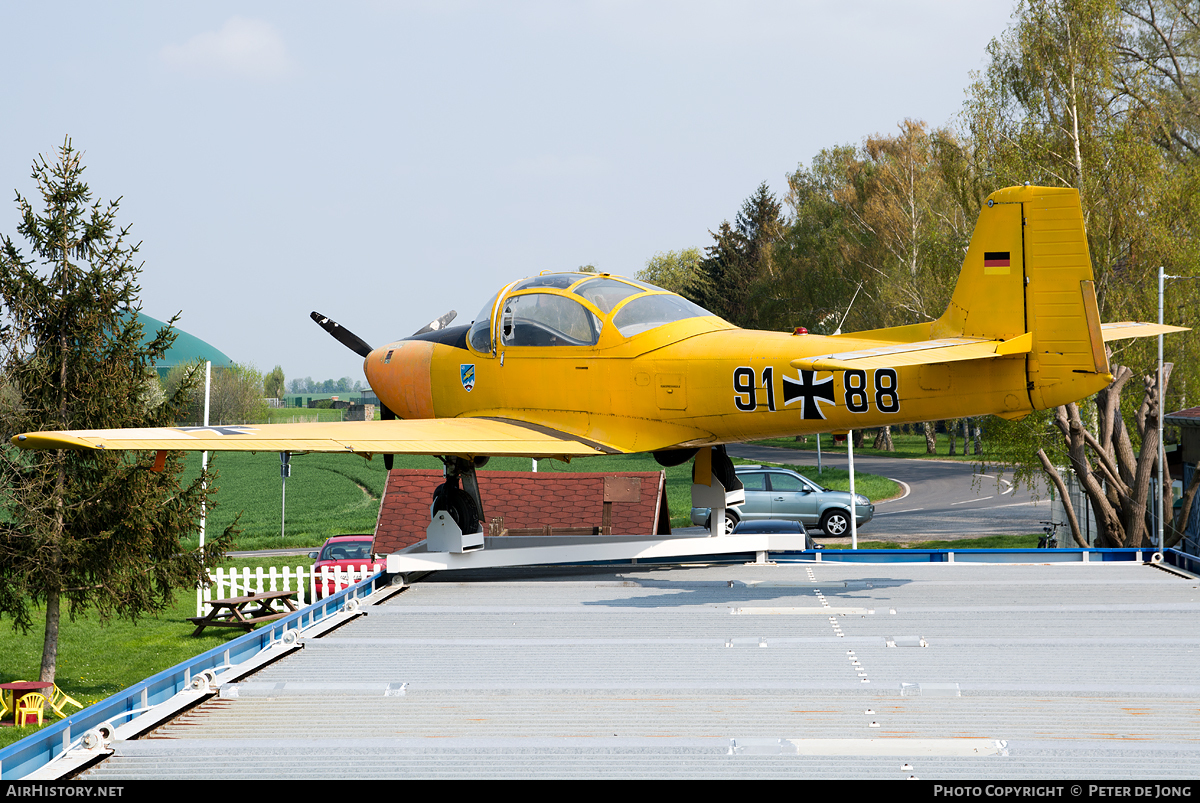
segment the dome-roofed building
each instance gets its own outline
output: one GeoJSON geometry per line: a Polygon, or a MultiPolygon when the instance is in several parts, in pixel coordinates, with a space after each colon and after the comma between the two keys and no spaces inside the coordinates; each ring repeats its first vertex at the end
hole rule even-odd
{"type": "MultiPolygon", "coordinates": [[[[177,335],[173,345],[155,366],[160,377],[165,378],[173,366],[201,361],[211,361],[214,367],[227,367],[233,365],[233,360],[222,351],[197,337],[186,332],[176,326],[175,330],[177,335]]],[[[166,327],[168,323],[139,312],[137,316],[143,327],[143,342],[147,343],[153,340],[159,329],[166,327]]]]}

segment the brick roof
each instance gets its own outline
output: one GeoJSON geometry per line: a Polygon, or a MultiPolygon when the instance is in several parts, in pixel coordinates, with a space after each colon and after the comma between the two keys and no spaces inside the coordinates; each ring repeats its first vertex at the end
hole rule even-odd
{"type": "Polygon", "coordinates": [[[1182,410],[1166,414],[1163,418],[1165,423],[1181,426],[1200,426],[1200,407],[1193,407],[1182,410]]]}
{"type": "MultiPolygon", "coordinates": [[[[505,528],[600,526],[602,520],[605,478],[635,478],[640,481],[639,502],[612,502],[612,530],[614,534],[670,534],[670,516],[667,504],[664,472],[579,473],[478,471],[478,478],[487,521],[503,515],[505,528]]],[[[430,521],[429,510],[435,488],[444,481],[440,470],[394,469],[389,474],[380,508],[373,550],[377,553],[396,552],[425,539],[425,531],[430,521]]]]}

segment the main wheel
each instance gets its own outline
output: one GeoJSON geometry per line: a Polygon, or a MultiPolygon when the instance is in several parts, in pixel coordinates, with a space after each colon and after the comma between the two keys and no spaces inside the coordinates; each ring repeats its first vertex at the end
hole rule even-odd
{"type": "Polygon", "coordinates": [[[434,516],[440,511],[446,511],[464,534],[479,532],[480,527],[479,517],[473,500],[470,495],[460,488],[452,487],[448,491],[444,483],[435,489],[431,511],[434,516]]]}
{"type": "Polygon", "coordinates": [[[831,510],[826,513],[821,521],[820,527],[827,536],[841,536],[846,534],[850,528],[850,522],[848,513],[840,510],[831,510]]]}

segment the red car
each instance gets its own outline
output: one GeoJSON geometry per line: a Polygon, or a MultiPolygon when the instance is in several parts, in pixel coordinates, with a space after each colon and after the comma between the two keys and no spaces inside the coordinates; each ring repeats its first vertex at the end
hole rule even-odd
{"type": "Polygon", "coordinates": [[[359,573],[363,565],[368,566],[368,573],[384,570],[385,561],[372,555],[371,551],[373,535],[337,535],[330,538],[324,543],[319,551],[310,552],[309,557],[315,560],[312,568],[315,579],[316,598],[320,599],[343,589],[349,584],[363,580],[364,576],[359,573]],[[321,576],[322,569],[327,567],[330,575],[328,581],[321,576]],[[334,570],[342,577],[340,584],[334,581],[334,570]],[[350,578],[350,583],[345,582],[349,571],[355,572],[350,578]]]}

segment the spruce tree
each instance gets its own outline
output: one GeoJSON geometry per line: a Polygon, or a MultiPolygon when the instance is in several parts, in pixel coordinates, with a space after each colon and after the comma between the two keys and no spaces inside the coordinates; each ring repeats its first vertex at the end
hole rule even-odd
{"type": "Polygon", "coordinates": [[[688,298],[738,326],[754,327],[758,320],[758,308],[751,302],[750,291],[755,281],[771,271],[771,245],[780,239],[783,229],[780,205],[764,181],[752,196],[744,202],[733,227],[725,220],[714,234],[714,244],[706,248],[706,253],[685,293],[688,298]]]}
{"type": "Polygon", "coordinates": [[[13,435],[23,431],[171,426],[184,393],[163,401],[147,390],[156,379],[153,368],[176,337],[170,324],[146,342],[137,317],[140,265],[128,228],[117,228],[118,202],[96,202],[84,181],[81,156],[66,139],[53,163],[40,156],[31,173],[44,205],[40,211],[18,193],[19,233],[29,245],[28,257],[5,235],[0,241],[0,365],[5,389],[0,419],[0,616],[8,615],[16,628],[28,633],[39,607],[46,614],[40,679],[53,682],[56,670],[60,613],[64,600],[70,616],[92,607],[104,621],[113,616],[130,619],[163,610],[178,588],[193,588],[205,578],[205,565],[225,554],[233,529],[209,540],[204,553],[185,550],[181,541],[196,530],[202,504],[212,488],[211,474],[181,484],[183,465],[178,452],[169,454],[161,471],[153,470],[156,454],[61,450],[23,453],[8,442],[13,435]]]}

